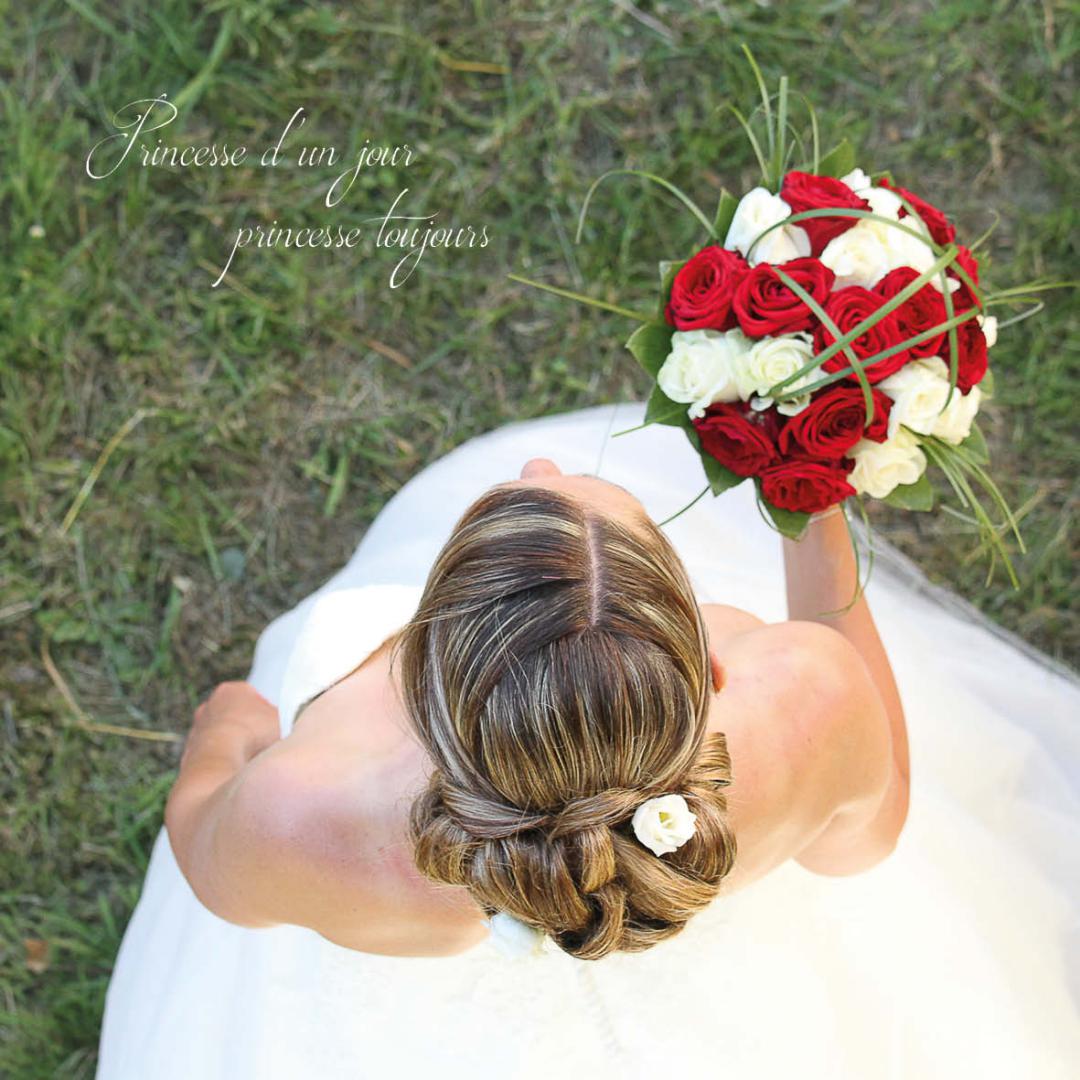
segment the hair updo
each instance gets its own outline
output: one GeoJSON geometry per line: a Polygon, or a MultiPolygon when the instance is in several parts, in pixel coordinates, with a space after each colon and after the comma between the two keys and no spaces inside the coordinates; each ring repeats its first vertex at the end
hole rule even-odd
{"type": "Polygon", "coordinates": [[[725,787],[732,781],[725,736],[705,731],[711,676],[704,626],[688,579],[677,554],[657,527],[644,516],[639,527],[624,526],[548,488],[496,487],[471,506],[434,563],[417,611],[398,641],[406,709],[434,764],[427,786],[411,807],[410,826],[416,865],[430,880],[466,888],[485,912],[504,911],[548,934],[564,951],[583,959],[597,959],[613,951],[641,951],[672,935],[716,896],[735,859],[736,843],[726,817],[725,787]],[[643,800],[664,793],[681,793],[696,816],[695,834],[674,852],[658,857],[635,838],[630,819],[643,800]]]}

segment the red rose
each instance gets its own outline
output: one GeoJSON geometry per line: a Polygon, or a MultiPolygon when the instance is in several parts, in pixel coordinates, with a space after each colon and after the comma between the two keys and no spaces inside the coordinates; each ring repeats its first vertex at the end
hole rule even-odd
{"type": "MultiPolygon", "coordinates": [[[[848,185],[835,178],[796,171],[791,171],[784,177],[780,196],[791,208],[793,213],[832,207],[845,209],[870,210],[870,204],[867,200],[855,194],[848,185]]],[[[800,220],[794,224],[804,229],[810,239],[812,255],[820,255],[829,241],[856,225],[859,218],[850,216],[825,216],[800,220]]]]}
{"type": "MultiPolygon", "coordinates": [[[[947,315],[942,293],[928,282],[895,311],[901,334],[901,340],[913,337],[945,322],[947,315]]],[[[873,289],[886,300],[890,299],[918,277],[919,273],[911,267],[899,267],[889,272],[873,289]]],[[[947,331],[943,330],[920,344],[909,346],[908,353],[911,358],[938,356],[947,331]]]]}
{"type": "MultiPolygon", "coordinates": [[[[846,334],[885,303],[885,299],[878,293],[859,286],[849,286],[833,292],[825,306],[826,313],[835,324],[842,335],[846,334]]],[[[850,343],[855,355],[861,360],[902,342],[904,337],[895,311],[885,316],[850,343]]],[[[902,367],[910,358],[910,353],[904,348],[874,363],[865,369],[867,379],[872,383],[879,382],[902,367]]],[[[823,363],[822,367],[825,371],[834,372],[850,366],[846,351],[842,349],[823,363]]],[[[815,331],[815,352],[820,353],[836,339],[822,323],[815,331]]],[[[856,372],[850,371],[846,378],[858,383],[856,372]]]]}
{"type": "MultiPolygon", "coordinates": [[[[960,282],[959,287],[952,294],[954,310],[958,312],[977,306],[981,309],[982,305],[977,303],[975,296],[965,281],[950,266],[946,272],[949,277],[960,282]]],[[[979,283],[978,262],[968,248],[962,245],[958,249],[958,255],[953,265],[959,265],[968,275],[977,287],[979,283]]]]}
{"type": "MultiPolygon", "coordinates": [[[[943,212],[906,189],[889,182],[887,178],[881,177],[879,185],[891,190],[910,203],[928,228],[934,241],[943,246],[955,240],[956,230],[943,212]]],[[[901,206],[898,218],[903,219],[908,213],[906,207],[901,206]]]]}
{"type": "Polygon", "coordinates": [[[836,462],[827,462],[793,459],[768,468],[761,474],[762,494],[769,503],[786,510],[813,513],[822,511],[857,492],[846,478],[854,463],[849,457],[836,462]]]}
{"type": "Polygon", "coordinates": [[[735,316],[731,309],[733,296],[748,267],[742,255],[712,244],[698,252],[676,274],[665,310],[665,319],[679,330],[704,329],[726,330],[735,327],[735,316]]]}
{"type": "MultiPolygon", "coordinates": [[[[810,307],[782,282],[772,264],[760,263],[744,276],[734,296],[733,309],[743,332],[754,338],[785,334],[813,329],[818,322],[810,307]]],[[[798,258],[782,264],[780,268],[795,281],[821,305],[825,305],[835,280],[835,273],[816,258],[798,258]]]]}
{"type": "Polygon", "coordinates": [[[774,409],[758,411],[750,409],[745,403],[721,403],[709,407],[704,417],[694,420],[693,424],[701,439],[703,450],[737,475],[750,476],[758,474],[765,466],[778,459],[775,438],[778,423],[776,415],[766,417],[765,413],[775,413],[774,409]]]}
{"type": "Polygon", "coordinates": [[[807,407],[790,418],[779,434],[778,447],[784,455],[799,455],[834,460],[844,457],[847,451],[864,437],[880,442],[886,437],[888,416],[892,403],[887,395],[876,389],[871,389],[874,411],[872,423],[866,426],[866,408],[861,388],[843,385],[824,389],[812,399],[807,407]]]}
{"type": "MultiPolygon", "coordinates": [[[[957,325],[958,363],[957,386],[964,394],[983,379],[988,367],[988,352],[986,338],[975,316],[957,325]]],[[[946,347],[941,352],[947,366],[950,361],[950,349],[946,347]]]]}

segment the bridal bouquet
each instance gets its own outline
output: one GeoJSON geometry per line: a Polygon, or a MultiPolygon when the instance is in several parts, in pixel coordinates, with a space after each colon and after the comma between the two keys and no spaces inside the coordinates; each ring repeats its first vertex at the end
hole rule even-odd
{"type": "Polygon", "coordinates": [[[762,183],[736,198],[724,190],[711,219],[679,188],[659,177],[631,169],[610,170],[593,183],[582,208],[578,238],[591,197],[601,181],[617,173],[643,176],[672,193],[697,218],[708,240],[685,258],[661,262],[658,312],[652,317],[522,278],[515,279],[633,317],[641,323],[625,345],[655,381],[644,421],[682,427],[701,458],[708,491],[716,494],[750,479],[767,518],[786,536],[799,537],[811,516],[850,499],[875,498],[911,510],[931,510],[935,501],[927,467],[939,467],[991,550],[1018,584],[1000,533],[975,491],[977,487],[990,498],[1024,550],[1015,518],[986,470],[989,454],[975,418],[994,390],[988,360],[999,326],[990,306],[1017,301],[1045,286],[1033,285],[990,294],[981,281],[977,245],[965,246],[949,218],[919,191],[898,184],[887,171],[868,173],[856,166],[854,151],[846,139],[829,154],[819,155],[816,118],[811,114],[813,140],[809,147],[790,133],[787,79],[770,95],[754,64],[761,91],[765,138],[734,108],[761,166],[762,183]],[[800,168],[790,164],[805,152],[800,168]]]}

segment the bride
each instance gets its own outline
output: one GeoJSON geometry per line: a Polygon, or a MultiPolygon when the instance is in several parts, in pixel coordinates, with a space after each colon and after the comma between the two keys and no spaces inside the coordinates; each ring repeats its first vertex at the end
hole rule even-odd
{"type": "Polygon", "coordinates": [[[646,1076],[703,1068],[751,1080],[788,1074],[825,1078],[1067,1076],[1080,1060],[1075,894],[1080,880],[1079,685],[1071,674],[934,588],[891,549],[879,550],[867,592],[851,607],[857,565],[842,514],[817,515],[800,541],[783,540],[759,518],[749,483],[657,527],[696,494],[701,466],[680,431],[655,426],[615,440],[611,432],[640,422],[641,407],[618,405],[526,422],[474,439],[419,474],[385,507],[344,569],[260,636],[248,681],[222,684],[197,711],[143,887],[108,986],[98,1080],[192,1077],[646,1076]]]}

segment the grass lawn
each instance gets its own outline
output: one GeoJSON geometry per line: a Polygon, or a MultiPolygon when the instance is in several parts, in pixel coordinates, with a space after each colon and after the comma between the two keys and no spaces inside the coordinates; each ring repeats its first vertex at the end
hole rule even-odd
{"type": "MultiPolygon", "coordinates": [[[[0,286],[0,1076],[91,1077],[106,982],[178,762],[179,744],[87,729],[80,722],[183,734],[195,703],[220,679],[244,675],[258,630],[340,567],[384,502],[420,467],[471,436],[518,418],[643,395],[648,382],[621,347],[633,324],[509,282],[511,271],[635,307],[653,305],[657,260],[688,255],[704,238],[675,201],[633,177],[601,187],[580,245],[572,237],[587,185],[604,169],[626,164],[664,175],[711,208],[723,184],[737,193],[757,182],[750,150],[723,103],[753,108],[755,87],[738,45],[747,41],[770,79],[784,70],[817,107],[826,145],[849,133],[865,168],[885,169],[950,212],[971,240],[1002,216],[983,253],[994,284],[1076,276],[1075,28],[1063,2],[870,4],[797,0],[713,4],[569,2],[440,4],[45,0],[7,5],[0,49],[0,209],[4,223],[0,286]],[[366,170],[334,211],[321,204],[332,170],[121,167],[111,178],[91,180],[83,162],[121,105],[165,92],[184,109],[163,135],[174,145],[269,145],[298,106],[307,110],[306,140],[336,145],[348,163],[365,141],[416,148],[408,170],[366,170]],[[398,255],[378,250],[241,250],[220,288],[212,289],[238,227],[348,225],[385,211],[405,185],[407,213],[438,213],[439,224],[487,226],[487,247],[429,251],[400,289],[386,284],[398,255]]],[[[875,524],[929,571],[1047,652],[1077,663],[1080,623],[1070,585],[1076,454],[1077,319],[1069,292],[1053,293],[1041,315],[1004,331],[992,358],[998,394],[983,414],[997,480],[1022,518],[1029,554],[1017,557],[1019,592],[1001,575],[986,589],[983,557],[958,519],[874,510],[875,524]]]]}

